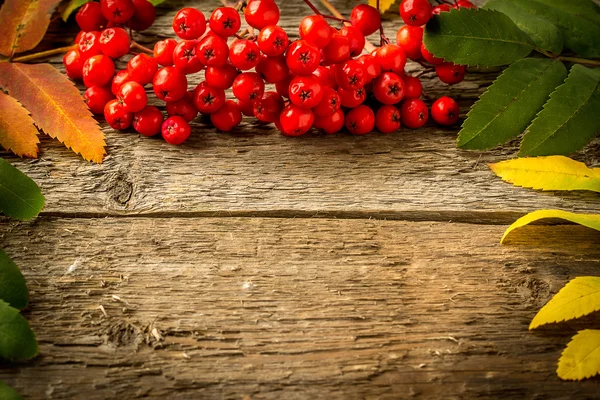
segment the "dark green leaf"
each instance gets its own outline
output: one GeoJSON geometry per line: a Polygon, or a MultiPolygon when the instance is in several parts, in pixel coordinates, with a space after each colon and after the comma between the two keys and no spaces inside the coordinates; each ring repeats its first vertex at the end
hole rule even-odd
{"type": "Polygon", "coordinates": [[[459,134],[457,144],[460,148],[483,150],[490,149],[511,139],[522,133],[541,109],[554,89],[563,82],[567,75],[567,71],[561,61],[539,58],[527,58],[516,62],[504,71],[473,106],[466,119],[459,134]]]}
{"type": "Polygon", "coordinates": [[[60,6],[60,11],[62,19],[66,22],[71,14],[80,7],[85,4],[91,1],[92,0],[70,0],[60,6]]]}
{"type": "Polygon", "coordinates": [[[45,199],[36,183],[5,160],[0,158],[0,211],[8,216],[22,220],[27,220],[36,217],[44,206],[45,199]]]}
{"type": "Polygon", "coordinates": [[[24,278],[18,267],[15,264],[1,248],[0,251],[0,299],[6,302],[13,307],[20,309],[22,309],[26,307],[28,303],[28,292],[24,278]]]}
{"type": "Polygon", "coordinates": [[[501,12],[510,17],[520,29],[530,36],[536,47],[554,54],[561,54],[563,47],[563,39],[560,30],[546,19],[538,17],[529,13],[518,5],[518,3],[508,2],[504,0],[489,0],[483,8],[496,10],[501,12]]]}
{"type": "Polygon", "coordinates": [[[598,115],[600,108],[600,70],[594,70],[574,64],[566,81],[553,92],[542,110],[527,130],[521,145],[520,156],[567,155],[582,148],[593,139],[600,130],[600,119],[598,115]]]}
{"type": "Polygon", "coordinates": [[[30,328],[26,319],[21,315],[17,309],[11,307],[6,303],[0,300],[0,357],[11,360],[23,360],[33,358],[38,352],[38,346],[34,334],[30,328]]]}
{"type": "Polygon", "coordinates": [[[424,42],[427,49],[436,56],[458,64],[490,67],[510,64],[527,56],[533,49],[534,43],[508,16],[493,10],[461,8],[432,17],[426,27],[424,37],[424,42]]]}
{"type": "Polygon", "coordinates": [[[23,398],[12,388],[2,381],[0,381],[0,399],[5,400],[23,400],[23,398]]]}

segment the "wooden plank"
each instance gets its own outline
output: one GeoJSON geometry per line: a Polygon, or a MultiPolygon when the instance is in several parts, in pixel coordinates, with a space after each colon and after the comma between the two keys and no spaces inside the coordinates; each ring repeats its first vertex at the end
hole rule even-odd
{"type": "Polygon", "coordinates": [[[507,247],[497,244],[505,227],[441,223],[362,220],[246,218],[135,218],[72,219],[44,217],[30,223],[2,222],[0,244],[23,270],[31,290],[31,306],[25,313],[40,340],[41,355],[31,362],[1,367],[0,378],[30,398],[74,399],[139,398],[221,398],[292,399],[309,397],[350,399],[414,397],[419,398],[595,398],[600,391],[600,381],[562,382],[555,376],[556,360],[576,329],[600,324],[599,318],[588,318],[584,323],[563,324],[531,334],[526,327],[537,311],[570,277],[596,274],[600,265],[600,233],[575,226],[544,226],[524,229],[507,247]]]}

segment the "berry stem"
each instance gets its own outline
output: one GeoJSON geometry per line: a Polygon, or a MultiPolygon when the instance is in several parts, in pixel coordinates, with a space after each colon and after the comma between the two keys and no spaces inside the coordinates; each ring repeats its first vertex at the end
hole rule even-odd
{"type": "MultiPolygon", "coordinates": [[[[320,0],[320,1],[328,10],[328,11],[340,20],[344,22],[345,25],[351,25],[351,23],[347,20],[344,17],[328,0],[320,0]]],[[[366,41],[365,45],[365,49],[370,53],[376,49],[376,47],[368,41],[366,41]]]]}
{"type": "Polygon", "coordinates": [[[10,59],[0,60],[0,62],[24,62],[44,58],[55,55],[65,53],[69,51],[77,48],[78,47],[77,43],[72,45],[53,49],[36,53],[29,54],[24,56],[17,57],[10,59]]]}
{"type": "Polygon", "coordinates": [[[153,54],[153,50],[150,49],[132,40],[130,48],[135,49],[148,53],[149,54],[153,54]]]}
{"type": "Polygon", "coordinates": [[[304,0],[304,1],[313,12],[317,15],[322,15],[322,13],[314,6],[310,0],[304,0]]]}

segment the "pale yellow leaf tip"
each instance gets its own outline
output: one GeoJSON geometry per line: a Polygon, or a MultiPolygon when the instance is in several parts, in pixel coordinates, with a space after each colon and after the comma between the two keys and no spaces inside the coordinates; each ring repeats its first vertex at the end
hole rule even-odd
{"type": "Polygon", "coordinates": [[[594,376],[600,374],[600,330],[587,329],[578,332],[569,343],[563,352],[558,362],[557,375],[564,380],[583,380],[594,376]]]}

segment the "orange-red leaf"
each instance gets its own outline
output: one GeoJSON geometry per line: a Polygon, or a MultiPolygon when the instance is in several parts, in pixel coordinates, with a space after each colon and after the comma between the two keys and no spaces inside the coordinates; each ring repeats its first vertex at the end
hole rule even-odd
{"type": "Polygon", "coordinates": [[[75,152],[82,155],[86,160],[101,163],[105,153],[105,147],[104,135],[84,102],[83,98],[70,80],[49,64],[0,63],[0,87],[8,91],[10,95],[17,99],[29,110],[36,125],[51,137],[56,138],[75,152]]]}
{"type": "Polygon", "coordinates": [[[7,56],[12,56],[13,54],[33,49],[42,39],[49,25],[51,15],[60,0],[6,0],[0,11],[0,54],[7,56]]]}
{"type": "Polygon", "coordinates": [[[28,112],[17,100],[1,91],[0,92],[0,144],[7,150],[9,150],[20,156],[33,157],[37,157],[39,140],[38,137],[38,130],[35,128],[34,123],[28,112]]]}

